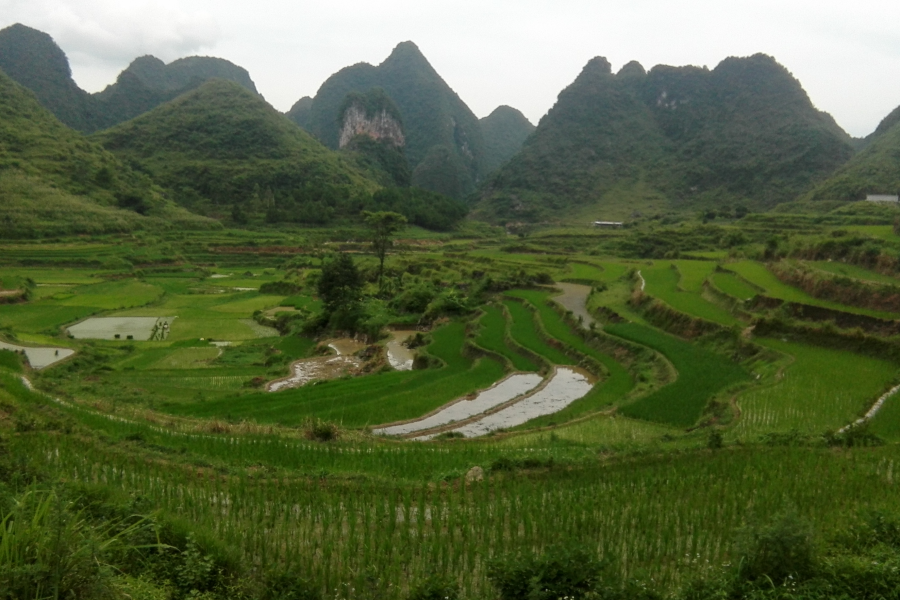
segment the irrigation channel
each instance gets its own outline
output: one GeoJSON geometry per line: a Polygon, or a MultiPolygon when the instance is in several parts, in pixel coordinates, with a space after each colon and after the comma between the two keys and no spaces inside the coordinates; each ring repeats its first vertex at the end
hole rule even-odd
{"type": "Polygon", "coordinates": [[[67,348],[43,347],[28,347],[11,344],[0,341],[0,350],[8,350],[19,353],[23,351],[32,369],[39,370],[45,368],[69,357],[75,354],[75,351],[67,348]]]}

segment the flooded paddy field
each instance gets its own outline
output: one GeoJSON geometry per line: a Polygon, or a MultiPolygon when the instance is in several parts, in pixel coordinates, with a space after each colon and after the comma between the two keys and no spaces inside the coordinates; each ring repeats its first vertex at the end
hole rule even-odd
{"type": "Polygon", "coordinates": [[[505,379],[488,389],[480,392],[472,398],[462,398],[437,412],[420,420],[374,430],[374,434],[385,435],[405,435],[419,431],[423,431],[440,427],[476,416],[532,391],[542,382],[543,378],[539,375],[533,373],[525,374],[520,373],[511,375],[505,379]]]}
{"type": "Polygon", "coordinates": [[[172,323],[176,317],[93,317],[68,327],[69,334],[76,339],[126,340],[145,341],[166,339],[172,323]]]}
{"type": "MultiPolygon", "coordinates": [[[[474,422],[453,430],[467,437],[475,437],[485,435],[495,430],[515,427],[535,418],[555,413],[587,394],[593,386],[592,378],[585,372],[569,367],[559,367],[544,387],[526,398],[499,411],[474,422]]],[[[424,436],[420,439],[428,439],[432,436],[424,436]]]]}
{"type": "Polygon", "coordinates": [[[44,347],[30,347],[11,344],[0,341],[0,349],[5,350],[9,350],[15,352],[24,353],[30,365],[33,369],[39,370],[45,368],[65,359],[75,354],[74,350],[66,348],[44,347]]]}

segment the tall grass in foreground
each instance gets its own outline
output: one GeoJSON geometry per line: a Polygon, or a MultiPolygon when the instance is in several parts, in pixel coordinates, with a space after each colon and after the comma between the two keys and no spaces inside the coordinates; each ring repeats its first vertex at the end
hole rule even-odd
{"type": "Polygon", "coordinates": [[[50,468],[72,480],[100,484],[138,494],[209,531],[244,555],[248,565],[279,566],[311,579],[327,594],[356,599],[372,596],[372,585],[389,598],[401,597],[406,586],[432,572],[459,581],[466,597],[483,597],[487,592],[485,561],[502,554],[539,551],[556,542],[580,543],[614,559],[623,577],[641,574],[661,586],[677,585],[699,566],[729,562],[736,528],[794,505],[819,528],[838,528],[855,509],[893,507],[896,499],[895,466],[900,457],[900,449],[894,446],[843,452],[806,448],[751,448],[647,458],[575,469],[544,468],[532,473],[497,471],[483,482],[409,485],[363,480],[304,479],[261,473],[257,479],[228,477],[206,468],[183,470],[165,462],[117,451],[107,445],[39,432],[20,438],[50,468]]]}

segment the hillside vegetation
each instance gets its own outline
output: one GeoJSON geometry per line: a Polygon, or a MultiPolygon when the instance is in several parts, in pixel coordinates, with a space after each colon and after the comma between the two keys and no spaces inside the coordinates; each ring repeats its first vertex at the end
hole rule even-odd
{"type": "Polygon", "coordinates": [[[648,74],[638,63],[630,63],[614,75],[606,58],[594,58],[566,89],[519,153],[483,189],[477,213],[491,219],[542,220],[561,211],[588,214],[592,208],[595,219],[609,215],[623,218],[652,205],[661,198],[667,208],[715,208],[743,206],[759,209],[794,199],[848,160],[852,153],[850,139],[827,114],[816,110],[796,79],[771,57],[759,54],[746,58],[728,58],[711,71],[704,68],[655,66],[648,74]]]}
{"type": "Polygon", "coordinates": [[[216,78],[234,81],[256,94],[255,86],[246,70],[226,60],[212,57],[186,57],[167,65],[155,57],[145,56],[137,58],[118,76],[117,81],[99,93],[90,94],[82,90],[72,78],[68,59],[63,51],[48,34],[20,24],[16,24],[0,31],[0,68],[15,81],[34,92],[41,104],[68,126],[85,133],[90,133],[126,121],[199,86],[206,81],[216,78]]]}
{"type": "Polygon", "coordinates": [[[484,169],[486,173],[491,173],[500,167],[520,150],[526,138],[534,131],[535,127],[521,112],[514,108],[507,106],[500,106],[489,115],[480,121],[485,143],[484,169]]]}
{"type": "Polygon", "coordinates": [[[377,184],[369,180],[338,155],[328,150],[254,94],[234,82],[214,80],[179,98],[133,120],[96,135],[95,139],[116,155],[151,175],[157,182],[169,189],[180,204],[201,212],[231,214],[236,206],[249,213],[274,213],[303,223],[306,215],[322,214],[337,208],[356,214],[359,210],[346,205],[377,188],[377,184]]]}
{"type": "Polygon", "coordinates": [[[484,141],[478,119],[432,67],[413,42],[405,42],[398,45],[387,59],[377,66],[361,63],[343,69],[324,82],[306,112],[305,104],[300,104],[292,110],[296,122],[302,124],[328,147],[337,149],[341,125],[340,118],[347,95],[353,92],[365,93],[374,88],[382,88],[399,109],[405,128],[406,137],[405,154],[411,168],[413,185],[458,198],[474,190],[484,171],[484,141]]]}
{"type": "Polygon", "coordinates": [[[154,227],[208,228],[217,224],[190,214],[165,200],[147,176],[133,171],[100,146],[65,126],[40,105],[33,94],[0,72],[0,198],[0,218],[3,222],[2,237],[29,237],[67,233],[97,233],[130,231],[137,228],[154,227]]]}
{"type": "Polygon", "coordinates": [[[869,194],[884,194],[895,195],[900,194],[900,106],[883,119],[873,135],[867,138],[867,146],[836,172],[807,195],[807,200],[828,200],[849,201],[862,200],[869,194]]]}

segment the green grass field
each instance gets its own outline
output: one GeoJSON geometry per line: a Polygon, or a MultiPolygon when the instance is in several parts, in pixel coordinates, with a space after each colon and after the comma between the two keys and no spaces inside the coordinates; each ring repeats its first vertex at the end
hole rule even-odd
{"type": "Polygon", "coordinates": [[[829,274],[842,276],[867,282],[872,282],[896,286],[900,286],[900,279],[872,271],[855,265],[831,261],[808,261],[806,264],[818,270],[823,271],[829,274]]]}
{"type": "Polygon", "coordinates": [[[485,313],[479,321],[480,329],[479,334],[475,341],[477,345],[508,358],[516,370],[520,371],[531,372],[540,370],[540,366],[536,364],[531,360],[509,348],[505,341],[507,326],[506,320],[501,309],[495,306],[488,306],[484,308],[485,313]]]}
{"type": "Polygon", "coordinates": [[[620,409],[621,413],[630,417],[685,427],[695,424],[700,417],[710,398],[731,386],[749,380],[749,375],[744,369],[722,356],[654,329],[634,323],[606,325],[605,331],[656,350],[666,357],[675,368],[678,374],[676,381],[620,409]]]}
{"type": "Polygon", "coordinates": [[[897,366],[889,362],[852,353],[771,339],[759,339],[758,343],[789,356],[795,360],[784,369],[782,376],[773,383],[760,388],[753,388],[741,394],[738,399],[742,415],[733,431],[736,437],[746,439],[767,432],[797,430],[806,434],[820,434],[827,430],[836,430],[863,415],[897,375],[897,366]]]}

